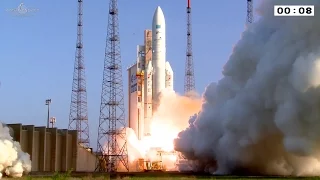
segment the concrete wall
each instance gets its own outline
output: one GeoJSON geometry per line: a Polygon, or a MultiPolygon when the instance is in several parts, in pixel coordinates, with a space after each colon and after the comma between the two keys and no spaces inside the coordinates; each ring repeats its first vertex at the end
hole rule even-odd
{"type": "Polygon", "coordinates": [[[86,171],[93,172],[95,170],[96,160],[96,156],[92,153],[88,153],[88,150],[83,148],[79,147],[77,152],[79,157],[81,157],[82,158],[77,158],[77,171],[86,171]]]}
{"type": "Polygon", "coordinates": [[[82,147],[78,144],[77,137],[77,131],[72,130],[52,128],[40,127],[36,127],[32,125],[12,124],[6,124],[13,129],[13,136],[14,140],[19,142],[23,151],[29,153],[32,163],[32,171],[36,172],[47,171],[55,172],[56,171],[67,171],[73,168],[73,171],[92,172],[95,168],[96,156],[93,154],[91,149],[86,149],[82,147]]]}

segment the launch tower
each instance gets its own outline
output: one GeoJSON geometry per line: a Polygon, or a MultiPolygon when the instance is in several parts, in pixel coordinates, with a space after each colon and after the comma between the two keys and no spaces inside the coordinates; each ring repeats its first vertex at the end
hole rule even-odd
{"type": "Polygon", "coordinates": [[[128,159],[126,129],[123,88],[122,75],[122,66],[120,50],[119,23],[118,25],[118,13],[117,0],[110,0],[109,7],[108,29],[106,41],[106,49],[105,53],[103,77],[101,99],[99,122],[97,144],[98,158],[96,164],[96,170],[101,172],[106,171],[112,173],[118,171],[119,167],[123,167],[129,172],[128,159]]]}
{"type": "Polygon", "coordinates": [[[186,54],[185,71],[185,75],[184,90],[185,94],[186,94],[191,91],[195,91],[195,86],[194,67],[193,60],[192,41],[192,33],[191,14],[191,7],[190,0],[187,0],[187,45],[186,54]]]}
{"type": "Polygon", "coordinates": [[[77,32],[77,36],[76,49],[74,69],[72,89],[71,98],[70,112],[69,117],[69,123],[68,130],[77,130],[78,134],[78,143],[87,148],[90,146],[89,135],[88,115],[87,108],[87,97],[86,84],[85,69],[83,53],[83,43],[82,41],[83,37],[82,29],[83,25],[82,18],[83,13],[82,6],[83,0],[78,0],[78,11],[77,32]]]}

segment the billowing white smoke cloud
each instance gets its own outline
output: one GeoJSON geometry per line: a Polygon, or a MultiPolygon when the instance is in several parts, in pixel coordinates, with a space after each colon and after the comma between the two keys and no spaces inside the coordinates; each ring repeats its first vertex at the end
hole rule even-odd
{"type": "Polygon", "coordinates": [[[0,179],[5,173],[5,175],[13,177],[20,177],[24,174],[22,173],[27,173],[31,171],[31,163],[30,156],[29,154],[22,151],[19,143],[15,141],[12,140],[14,139],[10,136],[9,129],[9,128],[1,123],[0,124],[0,150],[1,148],[0,155],[0,179]]]}
{"type": "Polygon", "coordinates": [[[179,134],[175,142],[175,149],[182,152],[187,158],[197,163],[196,167],[202,170],[209,169],[218,174],[224,174],[233,173],[237,170],[244,170],[251,173],[256,173],[279,175],[320,175],[320,48],[320,0],[265,0],[258,10],[260,19],[249,27],[242,35],[241,39],[234,48],[233,52],[225,66],[223,73],[224,77],[217,83],[212,83],[207,87],[203,96],[204,101],[201,111],[194,117],[190,119],[190,126],[179,134]],[[274,4],[298,4],[315,5],[315,17],[273,17],[273,8],[274,4]]]}

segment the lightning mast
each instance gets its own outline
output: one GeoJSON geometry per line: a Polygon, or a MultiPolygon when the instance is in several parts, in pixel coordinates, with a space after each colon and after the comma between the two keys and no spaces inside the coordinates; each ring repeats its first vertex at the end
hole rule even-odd
{"type": "Polygon", "coordinates": [[[254,21],[253,12],[253,3],[252,1],[254,0],[247,0],[247,16],[246,23],[249,24],[253,22],[254,21]]]}
{"type": "Polygon", "coordinates": [[[110,0],[109,6],[108,27],[106,42],[103,77],[101,99],[99,122],[97,144],[98,157],[96,165],[96,170],[101,172],[106,171],[111,173],[116,172],[121,164],[129,172],[126,132],[126,125],[124,104],[124,100],[122,76],[122,69],[120,49],[120,41],[119,32],[118,13],[117,0],[110,0]]]}
{"type": "Polygon", "coordinates": [[[191,9],[190,0],[187,0],[187,45],[186,54],[185,71],[185,75],[184,90],[185,94],[186,94],[191,91],[194,91],[195,89],[194,66],[193,63],[192,40],[192,34],[191,13],[191,9]]]}
{"type": "Polygon", "coordinates": [[[71,98],[70,112],[69,117],[69,123],[68,130],[77,130],[78,134],[78,143],[85,147],[89,148],[90,144],[89,137],[88,112],[87,111],[87,95],[86,86],[85,69],[83,53],[83,41],[82,43],[83,35],[83,29],[82,31],[83,23],[82,19],[83,11],[82,6],[83,0],[78,0],[78,9],[77,32],[77,37],[76,48],[73,80],[71,98]]]}

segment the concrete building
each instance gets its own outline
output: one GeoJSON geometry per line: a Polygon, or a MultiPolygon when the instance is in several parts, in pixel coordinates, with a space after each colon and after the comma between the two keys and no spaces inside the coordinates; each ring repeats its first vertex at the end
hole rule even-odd
{"type": "Polygon", "coordinates": [[[23,151],[29,153],[32,163],[32,172],[45,172],[43,171],[52,172],[60,171],[62,172],[70,170],[81,172],[93,172],[95,169],[96,157],[92,150],[93,149],[86,149],[82,147],[78,144],[77,135],[77,131],[73,130],[62,129],[41,127],[36,127],[33,125],[11,124],[7,124],[13,131],[12,135],[15,141],[19,142],[23,151]]]}

